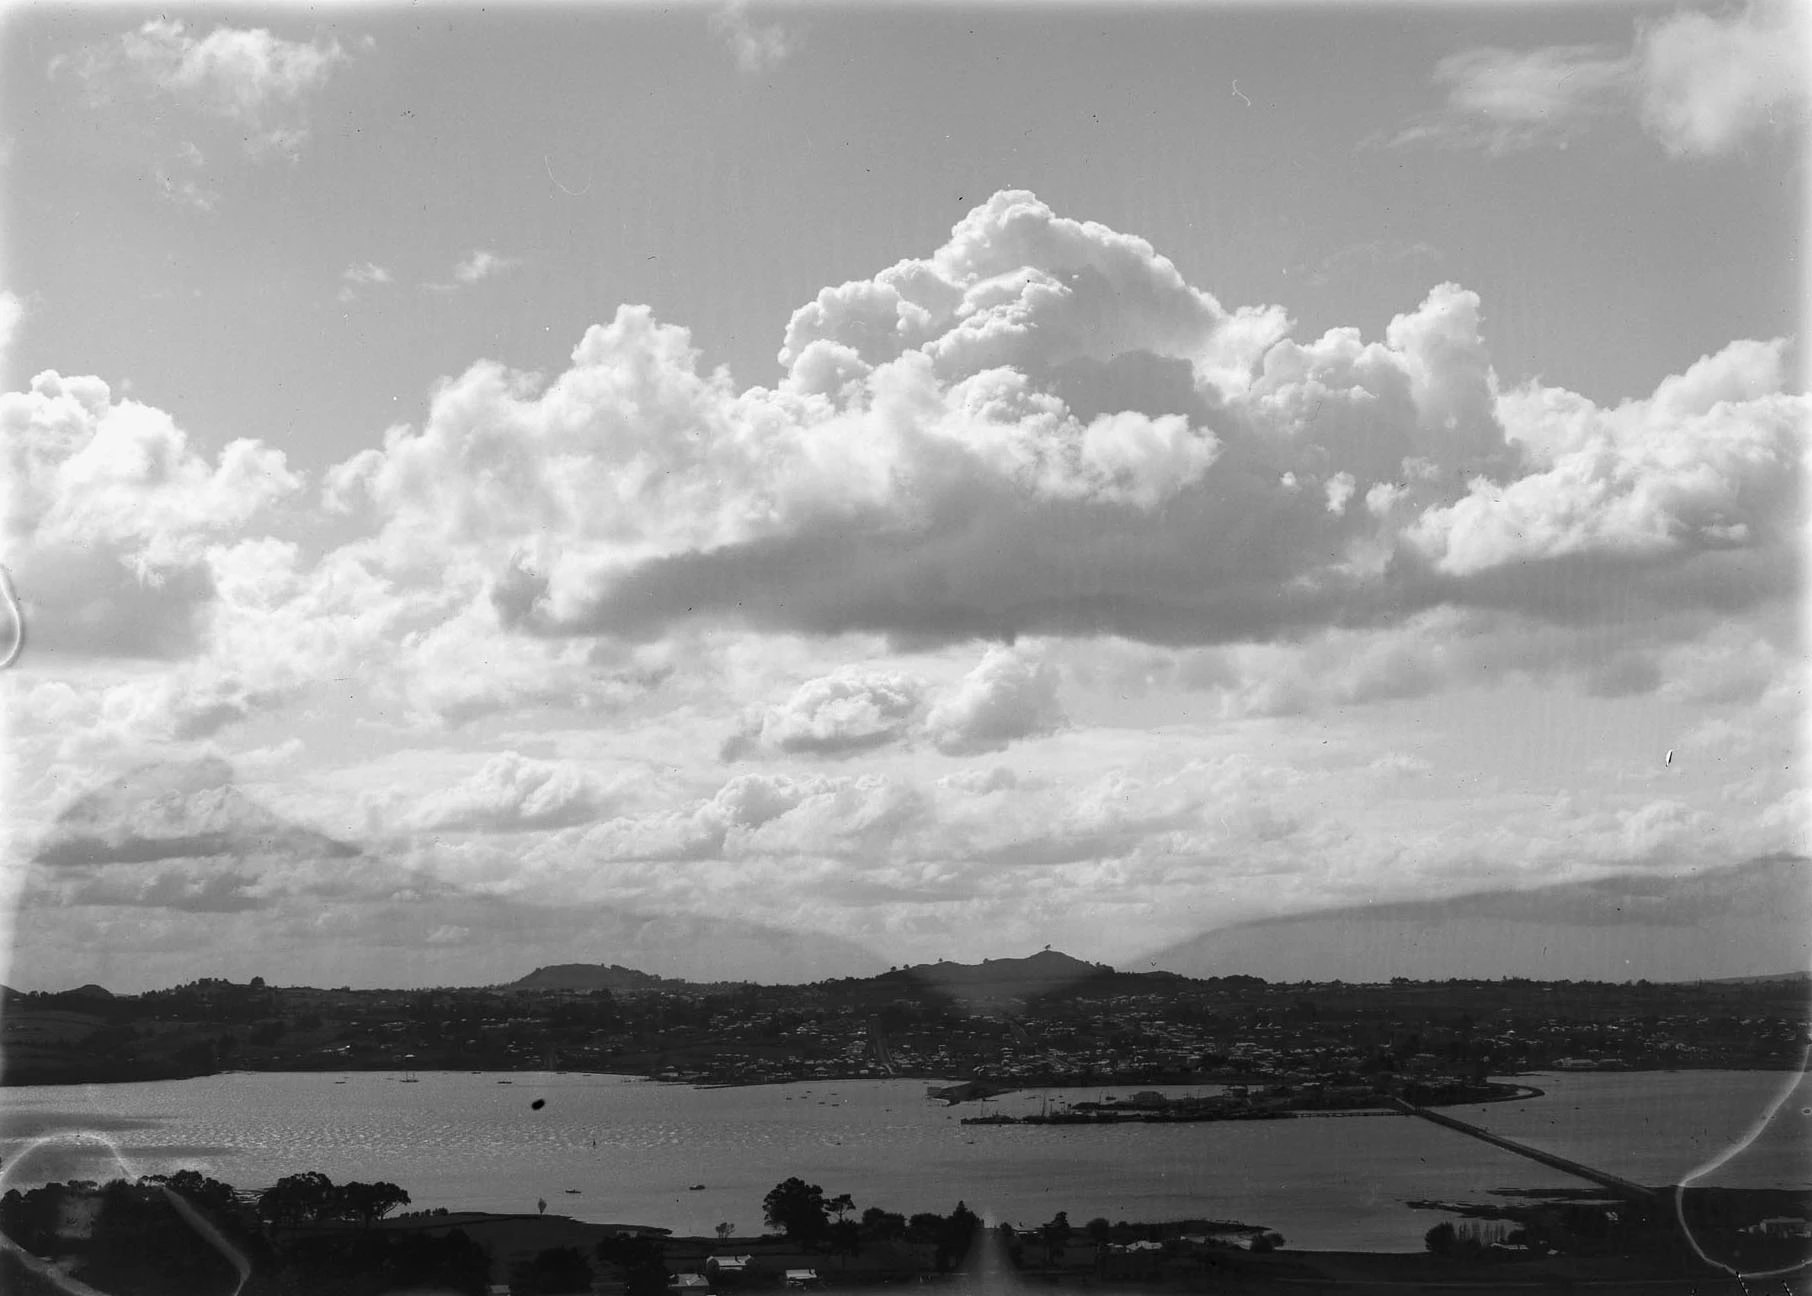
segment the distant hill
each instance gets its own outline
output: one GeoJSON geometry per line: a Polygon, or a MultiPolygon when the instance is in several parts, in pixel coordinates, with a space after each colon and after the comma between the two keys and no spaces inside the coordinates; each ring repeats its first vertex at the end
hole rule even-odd
{"type": "Polygon", "coordinates": [[[1799,970],[1761,975],[1726,977],[1712,979],[1711,984],[1752,984],[1805,982],[1812,981],[1812,971],[1799,970]]]}
{"type": "Polygon", "coordinates": [[[1614,982],[1643,979],[1672,982],[1753,977],[1756,969],[1812,964],[1812,859],[1776,854],[1729,866],[1672,875],[1630,873],[1514,891],[1485,892],[1433,900],[1382,902],[1259,920],[1214,930],[1155,953],[1150,962],[1194,977],[1235,970],[1281,981],[1379,982],[1399,975],[1414,980],[1515,977],[1614,982]]]}
{"type": "Polygon", "coordinates": [[[509,985],[513,989],[587,991],[600,989],[614,991],[657,989],[666,984],[687,984],[683,982],[670,982],[652,974],[616,965],[571,963],[540,967],[509,985]]]}
{"type": "Polygon", "coordinates": [[[1051,949],[1021,958],[988,959],[978,964],[942,962],[900,968],[866,979],[839,983],[839,989],[888,997],[930,991],[970,1004],[1038,999],[1056,995],[1134,993],[1167,987],[1185,979],[1170,972],[1126,973],[1105,964],[1090,963],[1051,949]]]}

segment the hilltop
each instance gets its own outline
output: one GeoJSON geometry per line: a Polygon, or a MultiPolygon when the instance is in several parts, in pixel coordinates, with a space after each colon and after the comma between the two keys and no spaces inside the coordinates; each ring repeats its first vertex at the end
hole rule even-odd
{"type": "Polygon", "coordinates": [[[1026,1002],[1077,995],[1096,996],[1165,992],[1189,980],[1169,971],[1134,973],[1120,971],[1105,963],[1091,963],[1048,948],[1028,957],[987,959],[976,965],[946,961],[896,968],[868,978],[851,978],[821,983],[821,989],[852,1000],[939,997],[970,1005],[1019,1001],[1026,1002]]]}
{"type": "Polygon", "coordinates": [[[540,967],[508,985],[510,989],[587,991],[594,990],[653,990],[668,984],[683,985],[688,983],[678,982],[670,983],[656,975],[618,965],[567,963],[540,967]]]}

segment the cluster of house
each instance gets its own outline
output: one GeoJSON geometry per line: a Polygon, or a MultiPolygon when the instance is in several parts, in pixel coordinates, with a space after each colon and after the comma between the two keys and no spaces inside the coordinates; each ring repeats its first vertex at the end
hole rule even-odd
{"type": "Polygon", "coordinates": [[[783,1286],[789,1289],[809,1289],[819,1286],[819,1277],[815,1268],[791,1267],[784,1264],[769,1264],[764,1258],[751,1255],[713,1255],[706,1259],[701,1269],[675,1273],[668,1285],[668,1291],[688,1296],[707,1296],[722,1286],[733,1286],[747,1280],[760,1281],[779,1277],[783,1286]]]}

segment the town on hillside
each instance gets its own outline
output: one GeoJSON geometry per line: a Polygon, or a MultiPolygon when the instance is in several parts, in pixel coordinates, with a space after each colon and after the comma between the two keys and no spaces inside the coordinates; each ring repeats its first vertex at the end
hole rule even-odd
{"type": "Polygon", "coordinates": [[[555,1070],[638,1075],[683,1083],[732,1085],[822,1079],[925,1078],[968,1098],[1023,1087],[1212,1083],[1252,1086],[1255,1100],[1356,1105],[1389,1094],[1425,1103],[1479,1098],[1486,1077],[1559,1069],[1800,1068],[1807,1050],[1809,983],[1805,975],[1721,982],[1623,983],[1496,980],[1282,983],[1237,974],[1196,979],[1165,972],[1129,973],[1048,951],[1025,958],[901,967],[875,976],[790,985],[685,982],[604,964],[541,968],[506,986],[404,990],[292,987],[209,978],[142,994],[114,994],[94,984],[60,992],[23,993],[0,987],[4,1083],[51,1084],[175,1078],[232,1070],[555,1070]]]}

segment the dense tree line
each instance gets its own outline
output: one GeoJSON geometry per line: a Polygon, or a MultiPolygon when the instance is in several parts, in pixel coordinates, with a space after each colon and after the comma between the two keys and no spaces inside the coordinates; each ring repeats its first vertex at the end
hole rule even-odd
{"type": "Polygon", "coordinates": [[[441,1237],[414,1230],[377,1230],[368,1226],[409,1197],[393,1184],[336,1184],[316,1173],[290,1176],[256,1198],[190,1169],[171,1175],[98,1183],[83,1179],[8,1192],[0,1201],[0,1232],[32,1255],[64,1258],[71,1276],[113,1296],[210,1296],[238,1291],[244,1296],[375,1296],[405,1290],[430,1290],[461,1296],[484,1296],[492,1264],[488,1252],[458,1228],[441,1237]],[[189,1221],[191,1212],[219,1237],[218,1243],[189,1221]],[[250,1267],[250,1277],[240,1286],[240,1267],[250,1267]],[[325,1230],[297,1233],[298,1224],[325,1230]]]}
{"type": "Polygon", "coordinates": [[[980,1219],[960,1200],[948,1217],[929,1212],[908,1216],[871,1206],[857,1219],[849,1219],[855,1204],[848,1193],[827,1198],[820,1186],[792,1177],[775,1186],[763,1200],[764,1218],[770,1227],[780,1230],[789,1240],[833,1254],[855,1256],[868,1242],[901,1241],[934,1247],[936,1269],[943,1271],[957,1266],[967,1254],[980,1227],[980,1219]]]}

